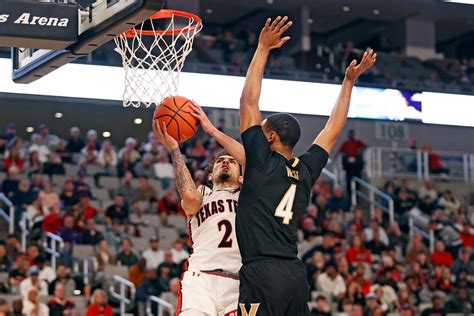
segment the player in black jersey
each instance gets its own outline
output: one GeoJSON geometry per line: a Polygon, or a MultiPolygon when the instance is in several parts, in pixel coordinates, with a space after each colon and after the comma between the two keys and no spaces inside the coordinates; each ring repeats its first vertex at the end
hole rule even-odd
{"type": "MultiPolygon", "coordinates": [[[[360,64],[354,60],[348,67],[338,100],[327,123],[306,153],[294,158],[293,149],[300,137],[301,130],[298,121],[290,114],[273,114],[262,122],[258,104],[264,70],[271,49],[282,47],[290,38],[281,36],[292,24],[287,17],[279,17],[272,22],[269,18],[260,35],[259,44],[249,68],[240,104],[241,134],[246,156],[245,178],[240,196],[236,221],[236,231],[243,262],[243,266],[240,271],[239,315],[262,316],[294,316],[309,315],[307,303],[309,299],[309,292],[304,265],[297,257],[296,234],[298,222],[309,202],[312,185],[319,176],[327,161],[330,152],[344,127],[347,117],[352,89],[357,78],[376,62],[376,54],[371,50],[365,53],[360,64]]],[[[276,91],[273,93],[284,93],[284,91],[276,91]]]]}

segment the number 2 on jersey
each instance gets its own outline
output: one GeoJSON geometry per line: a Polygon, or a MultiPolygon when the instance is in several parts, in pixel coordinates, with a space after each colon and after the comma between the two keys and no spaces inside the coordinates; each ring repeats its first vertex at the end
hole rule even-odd
{"type": "Polygon", "coordinates": [[[293,214],[292,210],[297,187],[296,184],[291,184],[290,188],[287,191],[278,205],[275,211],[274,216],[283,218],[283,224],[288,225],[293,216],[293,214]]]}
{"type": "Polygon", "coordinates": [[[220,232],[222,228],[223,225],[225,229],[224,235],[221,241],[218,246],[218,248],[231,248],[233,242],[230,236],[232,232],[232,224],[227,220],[221,220],[218,224],[218,228],[220,232]]]}

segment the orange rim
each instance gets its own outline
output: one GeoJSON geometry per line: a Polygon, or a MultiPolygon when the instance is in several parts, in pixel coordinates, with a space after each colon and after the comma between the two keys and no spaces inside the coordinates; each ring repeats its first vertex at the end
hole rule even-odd
{"type": "Polygon", "coordinates": [[[193,31],[197,29],[202,23],[202,19],[198,16],[194,14],[188,12],[176,10],[170,10],[164,9],[159,11],[149,18],[151,20],[167,19],[176,16],[190,19],[194,20],[195,24],[187,27],[166,31],[162,30],[154,30],[156,31],[148,30],[136,30],[132,29],[124,33],[123,35],[128,38],[133,38],[137,35],[146,36],[165,35],[169,36],[173,35],[177,35],[183,31],[193,31]]]}

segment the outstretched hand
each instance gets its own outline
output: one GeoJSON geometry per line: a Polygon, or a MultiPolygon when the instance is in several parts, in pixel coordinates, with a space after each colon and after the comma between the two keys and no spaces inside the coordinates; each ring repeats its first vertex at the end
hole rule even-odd
{"type": "Polygon", "coordinates": [[[174,149],[179,148],[179,145],[177,141],[173,137],[169,135],[167,131],[166,125],[163,121],[161,128],[160,126],[160,122],[157,120],[153,120],[153,121],[152,125],[155,136],[159,142],[163,144],[167,149],[168,151],[172,151],[174,149]]]}
{"type": "Polygon", "coordinates": [[[265,25],[260,34],[259,41],[259,46],[263,48],[271,50],[272,49],[281,47],[291,38],[288,36],[282,38],[283,33],[291,27],[293,23],[292,21],[287,22],[289,18],[286,16],[282,18],[279,15],[275,20],[271,21],[271,18],[268,18],[265,25]]]}
{"type": "Polygon", "coordinates": [[[376,61],[377,55],[371,48],[370,50],[365,52],[363,55],[361,62],[358,65],[356,60],[354,59],[350,64],[346,70],[345,74],[347,79],[354,81],[358,79],[358,77],[368,70],[369,69],[374,65],[376,61]]]}
{"type": "Polygon", "coordinates": [[[202,108],[194,101],[190,104],[192,111],[190,114],[197,119],[200,123],[203,129],[206,133],[209,133],[214,127],[214,126],[202,108]]]}

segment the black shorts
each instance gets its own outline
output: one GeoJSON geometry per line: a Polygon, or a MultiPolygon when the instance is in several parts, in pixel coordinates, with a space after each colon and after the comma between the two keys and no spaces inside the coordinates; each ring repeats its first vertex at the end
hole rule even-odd
{"type": "Polygon", "coordinates": [[[290,260],[269,259],[244,264],[239,272],[240,284],[239,305],[238,316],[305,316],[309,315],[308,301],[310,300],[310,289],[307,281],[306,270],[303,263],[298,259],[290,260]]]}

